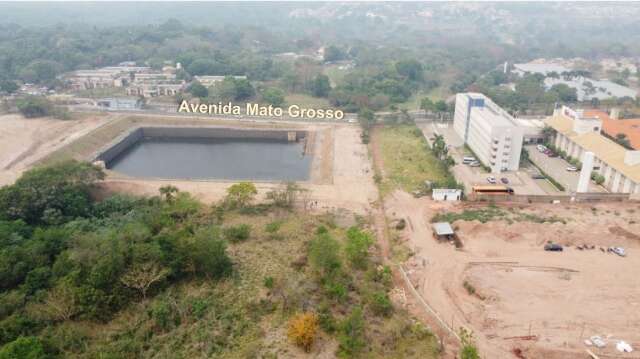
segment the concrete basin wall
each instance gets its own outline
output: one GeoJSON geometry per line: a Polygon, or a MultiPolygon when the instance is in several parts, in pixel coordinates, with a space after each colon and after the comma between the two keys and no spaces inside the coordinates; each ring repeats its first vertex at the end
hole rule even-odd
{"type": "Polygon", "coordinates": [[[306,137],[307,131],[280,129],[275,130],[269,129],[246,129],[215,127],[161,126],[150,126],[148,127],[138,127],[120,136],[113,141],[108,146],[101,150],[93,157],[92,161],[103,161],[108,164],[126,150],[144,138],[190,138],[194,139],[213,138],[248,139],[264,139],[286,141],[298,141],[306,137]]]}

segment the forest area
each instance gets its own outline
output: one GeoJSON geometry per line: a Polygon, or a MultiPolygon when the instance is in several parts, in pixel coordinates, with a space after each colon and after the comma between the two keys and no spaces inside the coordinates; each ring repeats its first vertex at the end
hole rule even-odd
{"type": "MultiPolygon", "coordinates": [[[[176,9],[174,4],[167,4],[151,11],[142,23],[134,23],[128,18],[142,9],[133,5],[122,4],[103,10],[112,15],[111,22],[94,19],[96,5],[51,11],[53,24],[34,25],[10,5],[2,5],[23,24],[6,21],[0,27],[0,91],[15,92],[20,84],[33,83],[56,89],[61,89],[60,75],[69,71],[110,66],[127,61],[160,69],[167,64],[182,64],[176,79],[189,82],[196,76],[208,75],[229,76],[247,76],[247,80],[228,79],[216,88],[206,88],[195,82],[176,101],[186,96],[218,101],[259,101],[277,106],[293,101],[304,101],[354,112],[367,108],[375,111],[403,109],[419,110],[422,99],[446,101],[453,93],[470,90],[485,91],[499,103],[513,111],[550,106],[554,102],[574,102],[573,93],[562,86],[546,91],[539,78],[532,77],[521,80],[513,91],[500,86],[507,80],[501,70],[503,62],[526,61],[538,57],[583,56],[594,58],[601,56],[633,56],[636,34],[623,32],[621,24],[636,21],[625,16],[618,24],[603,24],[609,33],[621,33],[614,42],[574,31],[561,31],[547,46],[542,46],[570,8],[541,8],[536,5],[505,5],[505,9],[438,5],[400,4],[396,5],[342,4],[328,11],[328,5],[317,3],[302,9],[292,4],[273,5],[268,15],[258,16],[256,12],[260,6],[205,6],[218,11],[209,15],[210,21],[204,21],[201,11],[189,6],[176,9]],[[502,11],[509,10],[511,16],[524,17],[529,6],[541,13],[525,18],[528,28],[508,22],[502,11]],[[97,23],[93,24],[72,21],[64,15],[79,14],[97,23]],[[451,19],[460,17],[468,20],[454,29],[448,25],[451,19]],[[486,23],[482,14],[499,16],[494,23],[486,23]],[[429,22],[412,14],[430,15],[429,22]],[[381,16],[363,16],[365,10],[381,16]],[[475,31],[483,28],[482,36],[475,31]]],[[[573,12],[575,31],[591,25],[584,15],[573,12]]]]}

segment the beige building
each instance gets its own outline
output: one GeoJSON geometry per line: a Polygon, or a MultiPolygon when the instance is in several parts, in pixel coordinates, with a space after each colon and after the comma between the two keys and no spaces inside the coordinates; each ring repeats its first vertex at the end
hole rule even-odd
{"type": "MultiPolygon", "coordinates": [[[[227,76],[195,76],[194,79],[207,88],[212,86],[219,82],[223,81],[227,76]]],[[[245,76],[229,76],[231,77],[237,79],[235,80],[243,79],[247,79],[247,77],[245,76]]]]}
{"type": "Polygon", "coordinates": [[[152,97],[161,96],[173,96],[183,91],[185,85],[182,83],[137,83],[129,86],[126,90],[127,95],[132,96],[152,97]]]}
{"type": "Polygon", "coordinates": [[[594,152],[594,171],[601,175],[605,178],[604,186],[610,191],[616,193],[625,193],[640,194],[640,151],[634,150],[628,150],[602,135],[602,121],[599,117],[588,116],[581,110],[575,111],[568,107],[564,106],[555,110],[553,115],[544,122],[556,131],[554,145],[558,150],[565,151],[568,155],[581,161],[585,152],[594,152]]]}
{"type": "Polygon", "coordinates": [[[125,87],[133,81],[133,76],[151,71],[150,67],[126,66],[112,66],[98,69],[88,70],[80,70],[74,71],[63,76],[63,80],[69,88],[76,91],[81,90],[100,88],[121,87],[125,87]]]}

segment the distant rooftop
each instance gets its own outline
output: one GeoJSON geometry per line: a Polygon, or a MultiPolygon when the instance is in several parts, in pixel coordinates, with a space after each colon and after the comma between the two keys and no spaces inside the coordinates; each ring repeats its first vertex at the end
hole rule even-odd
{"type": "Polygon", "coordinates": [[[603,131],[613,138],[618,134],[625,134],[633,148],[640,151],[640,118],[628,119],[612,119],[605,111],[597,110],[589,110],[585,111],[585,115],[597,117],[602,120],[603,126],[603,131]]]}
{"type": "MultiPolygon", "coordinates": [[[[592,152],[600,159],[635,182],[640,182],[640,165],[628,165],[625,161],[625,157],[627,150],[618,144],[597,132],[591,132],[580,134],[574,132],[574,120],[559,111],[547,119],[545,123],[570,139],[584,149],[592,152]]],[[[595,116],[586,111],[585,116],[595,116]]]]}
{"type": "Polygon", "coordinates": [[[521,64],[514,64],[514,68],[523,72],[534,73],[538,73],[546,75],[552,72],[560,73],[565,72],[571,71],[572,70],[561,65],[556,64],[552,63],[523,63],[521,64]]]}

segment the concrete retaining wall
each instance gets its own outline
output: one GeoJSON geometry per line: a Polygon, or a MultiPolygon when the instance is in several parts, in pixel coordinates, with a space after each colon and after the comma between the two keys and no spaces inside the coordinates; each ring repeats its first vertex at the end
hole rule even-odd
{"type": "Polygon", "coordinates": [[[107,165],[124,151],[139,141],[144,138],[190,138],[194,139],[211,138],[254,139],[263,139],[276,140],[285,142],[290,141],[297,141],[306,137],[307,131],[280,129],[275,130],[267,129],[246,129],[215,127],[198,127],[194,126],[190,127],[168,126],[153,126],[151,127],[139,127],[125,133],[118,137],[94,156],[91,161],[104,161],[107,165]]]}

